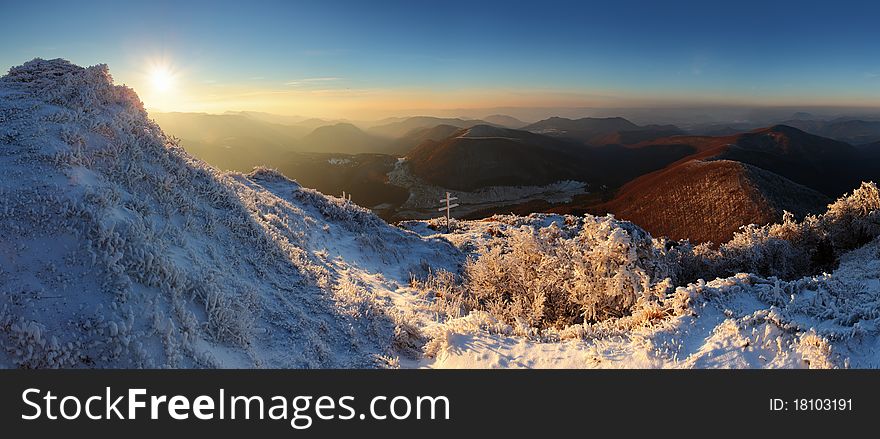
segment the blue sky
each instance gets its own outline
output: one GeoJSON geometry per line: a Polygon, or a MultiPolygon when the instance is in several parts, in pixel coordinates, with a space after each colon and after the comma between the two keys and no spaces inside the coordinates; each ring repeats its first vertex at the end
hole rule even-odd
{"type": "Polygon", "coordinates": [[[825,104],[876,106],[880,101],[880,6],[870,2],[711,2],[552,2],[331,2],[261,1],[239,2],[40,2],[3,2],[4,26],[0,27],[0,67],[4,70],[34,57],[63,57],[82,65],[108,63],[117,81],[133,85],[147,103],[163,109],[265,109],[283,113],[367,111],[371,102],[381,109],[423,105],[427,108],[520,105],[550,106],[657,105],[694,102],[768,105],[825,104]],[[177,91],[163,96],[148,87],[155,64],[167,66],[174,74],[177,91]]]}

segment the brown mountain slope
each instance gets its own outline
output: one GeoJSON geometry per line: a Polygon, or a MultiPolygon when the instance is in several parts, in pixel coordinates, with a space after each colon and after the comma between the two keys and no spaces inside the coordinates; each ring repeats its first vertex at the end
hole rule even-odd
{"type": "Polygon", "coordinates": [[[357,154],[358,153],[383,153],[389,142],[385,140],[367,133],[353,125],[348,123],[338,123],[333,125],[320,126],[299,141],[300,150],[308,152],[357,154]]]}
{"type": "Polygon", "coordinates": [[[619,117],[603,118],[584,118],[575,120],[558,117],[553,117],[528,125],[521,129],[554,137],[570,139],[596,146],[611,145],[615,144],[626,145],[667,137],[685,134],[682,130],[672,125],[653,125],[639,126],[624,118],[619,117]]]}
{"type": "Polygon", "coordinates": [[[778,125],[735,135],[718,137],[698,136],[677,136],[640,143],[637,147],[665,145],[688,145],[698,152],[680,160],[672,166],[695,159],[724,159],[746,163],[776,173],[793,181],[821,192],[831,197],[837,197],[856,186],[864,179],[872,179],[876,173],[877,161],[866,161],[864,155],[854,147],[846,143],[806,133],[798,129],[783,125],[778,125]]]}
{"type": "Polygon", "coordinates": [[[597,188],[602,186],[615,187],[646,173],[660,169],[700,150],[689,145],[665,144],[636,146],[608,145],[596,147],[586,145],[567,139],[548,136],[521,130],[515,130],[483,125],[478,125],[470,128],[459,130],[443,140],[429,139],[407,153],[410,169],[419,177],[433,184],[449,188],[469,190],[490,185],[541,185],[567,179],[587,182],[597,188]]]}
{"type": "Polygon", "coordinates": [[[580,175],[577,154],[580,147],[565,141],[527,132],[482,125],[477,125],[457,132],[442,141],[426,140],[407,154],[407,160],[413,173],[431,184],[459,190],[473,190],[480,187],[498,185],[542,185],[566,179],[575,179],[580,175]]]}
{"type": "Polygon", "coordinates": [[[481,120],[469,120],[457,118],[444,118],[425,116],[415,116],[371,127],[366,131],[370,134],[389,138],[399,138],[406,135],[416,129],[434,127],[438,125],[449,125],[461,128],[469,128],[476,125],[486,124],[493,125],[481,120]]]}
{"type": "Polygon", "coordinates": [[[386,152],[389,154],[400,155],[405,155],[422,143],[428,140],[442,141],[462,129],[452,125],[441,124],[433,127],[415,128],[403,136],[391,142],[386,152]]]}
{"type": "Polygon", "coordinates": [[[617,131],[604,135],[600,135],[592,138],[587,141],[588,144],[597,145],[612,145],[616,144],[623,145],[631,145],[649,141],[660,138],[665,138],[673,136],[684,135],[684,131],[672,125],[649,125],[633,130],[625,130],[617,131]]]}
{"type": "Polygon", "coordinates": [[[693,242],[726,242],[741,225],[753,223],[763,224],[780,220],[785,209],[799,217],[823,209],[831,199],[818,192],[773,173],[745,163],[726,160],[690,160],[641,177],[624,186],[613,200],[597,207],[596,211],[613,213],[618,217],[638,224],[656,236],[668,236],[674,239],[688,238],[693,242]]]}

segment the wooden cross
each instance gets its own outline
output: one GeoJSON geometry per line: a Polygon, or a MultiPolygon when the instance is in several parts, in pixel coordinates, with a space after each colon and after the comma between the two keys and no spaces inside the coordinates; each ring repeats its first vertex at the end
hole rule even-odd
{"type": "Polygon", "coordinates": [[[451,201],[457,200],[459,197],[451,197],[449,192],[446,192],[446,197],[440,200],[441,203],[445,202],[445,206],[439,208],[438,211],[446,210],[446,230],[448,234],[450,231],[450,219],[451,217],[450,212],[451,208],[457,207],[460,205],[457,203],[451,204],[451,201]]]}

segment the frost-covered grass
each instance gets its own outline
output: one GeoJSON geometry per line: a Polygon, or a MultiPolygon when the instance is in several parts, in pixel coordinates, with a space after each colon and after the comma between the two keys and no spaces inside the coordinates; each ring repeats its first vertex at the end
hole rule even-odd
{"type": "MultiPolygon", "coordinates": [[[[438,294],[438,307],[486,310],[507,323],[522,322],[536,328],[564,327],[585,322],[593,322],[626,315],[637,302],[651,299],[665,292],[671,285],[666,279],[671,273],[668,254],[662,246],[656,246],[647,233],[628,223],[619,222],[610,217],[568,217],[572,224],[561,228],[554,222],[548,227],[507,230],[503,239],[494,239],[490,245],[465,265],[461,285],[445,286],[438,294]]],[[[428,288],[445,280],[441,277],[425,282],[428,288]]]]}

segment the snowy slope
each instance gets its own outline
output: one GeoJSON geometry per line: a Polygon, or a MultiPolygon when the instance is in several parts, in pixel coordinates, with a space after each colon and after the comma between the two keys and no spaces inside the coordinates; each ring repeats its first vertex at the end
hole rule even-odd
{"type": "Polygon", "coordinates": [[[609,217],[537,215],[457,222],[452,233],[436,232],[437,220],[388,225],[366,209],[303,187],[273,171],[260,168],[249,174],[221,173],[186,153],[150,120],[133,90],[112,84],[106,65],[82,68],[62,60],[35,60],[13,69],[0,80],[0,306],[0,367],[821,367],[880,367],[880,241],[867,239],[880,235],[875,208],[880,202],[876,186],[866,185],[825,217],[770,229],[752,228],[717,251],[654,239],[635,225],[609,217]],[[524,278],[541,268],[533,285],[514,277],[497,291],[502,297],[517,288],[572,289],[584,316],[546,308],[542,291],[531,310],[485,299],[466,285],[493,286],[495,264],[507,255],[530,258],[536,265],[520,267],[524,278]],[[828,231],[834,249],[847,248],[830,274],[804,273],[796,259],[810,260],[810,254],[791,242],[811,242],[810,230],[828,231]],[[766,271],[767,260],[785,281],[763,274],[736,274],[736,270],[766,271]],[[694,274],[727,273],[712,281],[695,280],[694,274]],[[551,313],[554,325],[540,329],[551,313]]]}

